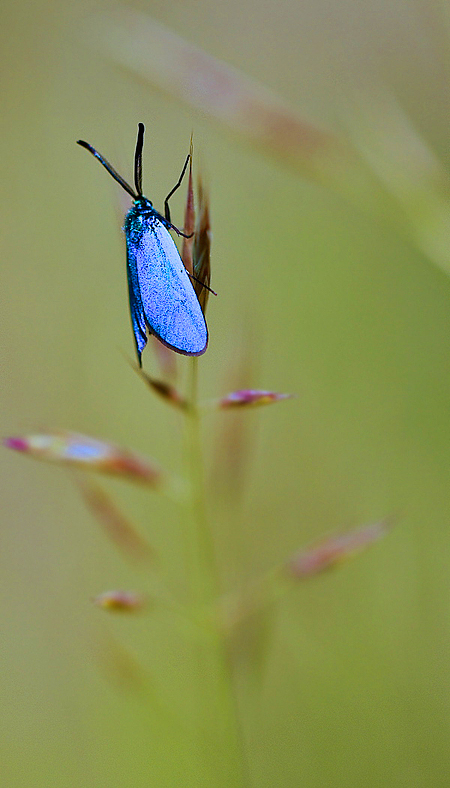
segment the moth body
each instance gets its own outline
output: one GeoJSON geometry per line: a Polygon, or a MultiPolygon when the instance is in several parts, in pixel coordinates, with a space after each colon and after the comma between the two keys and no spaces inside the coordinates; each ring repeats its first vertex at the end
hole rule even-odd
{"type": "Polygon", "coordinates": [[[208,339],[206,323],[195,291],[168,228],[168,222],[153,207],[150,201],[142,197],[137,199],[126,217],[124,226],[127,250],[127,270],[131,316],[139,361],[147,341],[146,328],[168,347],[182,354],[195,356],[200,355],[206,350],[208,339]]]}
{"type": "MultiPolygon", "coordinates": [[[[133,204],[125,219],[124,227],[127,251],[127,271],[130,311],[138,359],[140,366],[142,353],[147,343],[147,332],[151,333],[172,350],[185,355],[198,356],[205,352],[208,342],[208,333],[204,316],[192,283],[169,231],[174,227],[170,220],[169,199],[181,184],[190,156],[186,160],[179,181],[166,198],[164,217],[155,210],[151,202],[142,194],[142,154],[144,135],[144,125],[139,123],[134,164],[135,190],[120,176],[108,161],[86,141],[78,140],[79,144],[90,152],[133,199],[133,204]]],[[[180,230],[176,230],[178,234],[183,234],[180,230]]]]}

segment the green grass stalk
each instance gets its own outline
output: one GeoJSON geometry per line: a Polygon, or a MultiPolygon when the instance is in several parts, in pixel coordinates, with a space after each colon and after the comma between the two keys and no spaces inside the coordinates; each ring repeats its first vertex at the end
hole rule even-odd
{"type": "Polygon", "coordinates": [[[219,617],[215,612],[220,586],[212,534],[206,504],[201,433],[201,414],[198,398],[198,358],[193,358],[189,365],[188,400],[189,404],[186,410],[186,461],[190,484],[190,527],[186,542],[187,573],[191,605],[198,615],[199,631],[194,658],[195,684],[196,729],[198,737],[198,755],[207,765],[213,776],[213,785],[227,788],[248,786],[247,768],[230,663],[224,634],[219,617]]]}

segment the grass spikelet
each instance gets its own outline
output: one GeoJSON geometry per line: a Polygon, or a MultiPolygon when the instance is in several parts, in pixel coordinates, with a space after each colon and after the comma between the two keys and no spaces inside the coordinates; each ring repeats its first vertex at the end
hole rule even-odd
{"type": "Polygon", "coordinates": [[[150,389],[167,402],[177,408],[184,409],[188,406],[184,397],[179,393],[175,387],[168,383],[151,377],[146,373],[139,370],[140,375],[150,389]]]}
{"type": "Polygon", "coordinates": [[[195,209],[192,170],[193,148],[193,141],[191,136],[189,168],[188,177],[188,183],[184,219],[184,232],[187,237],[183,237],[183,241],[181,255],[185,267],[190,274],[194,274],[193,253],[193,247],[194,241],[193,236],[195,228],[195,209]]]}
{"type": "Polygon", "coordinates": [[[380,539],[390,530],[391,526],[388,520],[383,520],[376,523],[364,526],[343,534],[331,536],[305,550],[301,551],[289,560],[286,566],[289,573],[297,579],[302,579],[319,573],[332,568],[358,555],[380,539]]]}
{"type": "Polygon", "coordinates": [[[122,513],[113,499],[103,488],[89,480],[82,477],[79,481],[80,490],[86,505],[92,512],[107,535],[126,557],[137,563],[154,563],[155,554],[145,538],[139,534],[131,520],[122,513]]]}
{"type": "Polygon", "coordinates": [[[221,409],[227,409],[251,407],[257,407],[275,403],[284,400],[292,398],[294,394],[282,393],[257,389],[244,389],[232,392],[218,400],[216,405],[221,409]]]}
{"type": "Polygon", "coordinates": [[[209,296],[209,289],[211,274],[211,264],[210,260],[211,242],[211,232],[208,195],[206,193],[201,179],[199,177],[198,184],[198,204],[199,202],[198,215],[195,230],[193,249],[193,271],[197,281],[193,282],[195,290],[199,299],[203,312],[205,312],[209,296]]]}
{"type": "Polygon", "coordinates": [[[3,444],[8,448],[22,452],[34,458],[125,478],[131,481],[140,482],[155,488],[161,488],[164,484],[164,475],[157,465],[143,457],[129,450],[121,448],[114,444],[77,433],[61,431],[6,438],[3,444]]]}
{"type": "Polygon", "coordinates": [[[93,604],[109,612],[130,613],[134,613],[142,610],[145,604],[145,599],[143,595],[134,591],[112,590],[103,592],[91,600],[93,604]]]}

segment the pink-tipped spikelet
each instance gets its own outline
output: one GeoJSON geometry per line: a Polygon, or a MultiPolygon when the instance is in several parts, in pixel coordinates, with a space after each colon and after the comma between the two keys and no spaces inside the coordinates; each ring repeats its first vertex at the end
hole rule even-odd
{"type": "Polygon", "coordinates": [[[62,431],[57,431],[48,433],[35,434],[5,439],[4,444],[9,448],[23,452],[33,457],[44,460],[123,477],[133,481],[138,481],[156,487],[161,486],[163,479],[162,471],[150,461],[136,453],[119,447],[112,443],[103,441],[81,434],[62,431]]]}
{"type": "Polygon", "coordinates": [[[142,609],[145,603],[145,599],[142,594],[133,591],[115,590],[104,592],[92,599],[93,604],[105,610],[112,612],[119,612],[124,613],[136,612],[142,609]]]}
{"type": "Polygon", "coordinates": [[[219,408],[224,409],[247,407],[254,407],[271,404],[283,400],[291,398],[295,395],[270,391],[254,389],[244,389],[232,392],[220,399],[217,404],[219,408]]]}
{"type": "Polygon", "coordinates": [[[367,525],[343,534],[331,536],[306,550],[300,552],[290,559],[287,564],[288,571],[296,578],[303,578],[314,575],[331,568],[357,555],[384,536],[392,526],[385,520],[373,524],[367,525]]]}

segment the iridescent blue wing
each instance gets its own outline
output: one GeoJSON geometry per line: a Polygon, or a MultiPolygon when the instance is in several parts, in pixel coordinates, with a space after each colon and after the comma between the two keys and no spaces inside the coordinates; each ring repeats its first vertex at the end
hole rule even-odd
{"type": "Polygon", "coordinates": [[[138,353],[139,357],[145,345],[145,324],[156,337],[173,350],[186,355],[201,355],[206,349],[208,341],[208,334],[205,320],[198,299],[174,242],[168,231],[157,214],[147,214],[136,215],[126,225],[128,278],[130,291],[130,308],[138,353]]]}
{"type": "Polygon", "coordinates": [[[127,243],[127,272],[129,292],[130,313],[136,348],[139,362],[139,366],[142,366],[141,357],[143,351],[147,343],[147,335],[145,318],[141,299],[137,274],[136,266],[130,258],[127,243]]]}

